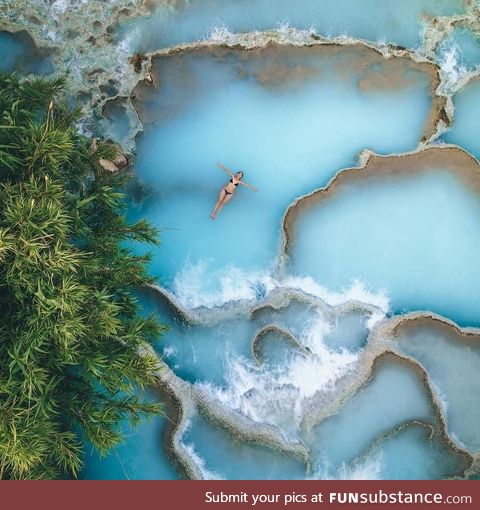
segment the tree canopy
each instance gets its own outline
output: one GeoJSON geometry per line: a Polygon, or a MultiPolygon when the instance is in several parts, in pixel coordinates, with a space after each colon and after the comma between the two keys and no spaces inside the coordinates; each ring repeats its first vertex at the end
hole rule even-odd
{"type": "Polygon", "coordinates": [[[158,244],[158,232],[144,221],[132,224],[127,221],[122,188],[129,176],[126,171],[113,173],[103,169],[97,160],[113,157],[111,144],[101,142],[92,150],[91,141],[75,127],[80,113],[66,107],[62,100],[64,79],[39,79],[19,80],[15,75],[1,75],[0,80],[0,479],[75,477],[81,468],[85,441],[90,441],[102,455],[122,440],[120,422],[128,418],[135,424],[142,416],[160,412],[159,405],[143,401],[138,390],[155,383],[158,360],[148,347],[164,330],[154,317],[142,315],[135,296],[135,289],[152,281],[145,271],[149,256],[136,256],[126,246],[130,240],[158,244]]]}

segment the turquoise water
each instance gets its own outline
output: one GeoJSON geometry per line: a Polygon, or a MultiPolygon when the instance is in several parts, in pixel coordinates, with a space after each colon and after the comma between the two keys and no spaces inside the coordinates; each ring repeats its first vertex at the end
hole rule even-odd
{"type": "Polygon", "coordinates": [[[259,325],[275,324],[292,333],[295,337],[300,339],[316,323],[323,323],[323,340],[328,348],[335,351],[348,350],[354,352],[359,350],[365,346],[369,330],[367,326],[369,315],[360,311],[330,312],[324,311],[319,307],[301,301],[293,300],[286,306],[276,309],[269,307],[264,308],[255,313],[254,317],[259,325]]]}
{"type": "MultiPolygon", "coordinates": [[[[179,478],[179,474],[173,466],[168,456],[165,441],[165,431],[173,415],[168,405],[165,409],[165,416],[157,416],[149,420],[143,420],[136,428],[132,428],[128,423],[124,423],[125,442],[111,451],[107,456],[101,457],[90,445],[86,446],[85,466],[80,477],[84,479],[139,480],[143,479],[147,480],[164,479],[171,480],[179,478]]],[[[161,394],[150,392],[147,396],[150,400],[165,401],[161,394]]]]}
{"type": "Polygon", "coordinates": [[[317,470],[322,474],[336,477],[343,466],[351,463],[371,446],[374,440],[402,423],[412,420],[421,420],[427,422],[434,422],[431,404],[428,400],[422,382],[416,373],[406,364],[384,359],[379,366],[371,381],[346,403],[337,414],[323,421],[315,428],[312,448],[317,470]]]}
{"type": "Polygon", "coordinates": [[[368,456],[375,469],[382,479],[395,480],[423,480],[442,479],[458,475],[467,467],[464,459],[447,446],[435,438],[429,438],[430,429],[420,426],[411,426],[385,441],[368,456]]]}
{"type": "Polygon", "coordinates": [[[270,330],[262,336],[262,339],[257,349],[257,355],[261,362],[267,365],[273,369],[278,366],[282,366],[289,362],[292,356],[302,357],[306,355],[301,347],[294,343],[291,338],[282,333],[272,330],[270,330]]]}
{"type": "Polygon", "coordinates": [[[381,153],[397,152],[415,148],[421,136],[430,103],[427,94],[429,78],[401,63],[394,64],[394,86],[385,90],[381,85],[368,88],[379,72],[388,73],[381,58],[368,51],[365,65],[361,65],[362,51],[358,49],[317,50],[313,48],[306,50],[282,47],[254,53],[246,60],[241,52],[229,51],[223,55],[191,54],[158,60],[153,69],[160,78],[160,88],[147,91],[141,106],[154,121],[139,141],[135,172],[138,179],[147,189],[145,199],[130,208],[133,217],[144,216],[155,224],[168,228],[162,235],[162,247],[155,251],[151,270],[179,295],[190,291],[196,294],[217,291],[221,286],[220,280],[232,274],[235,281],[241,279],[232,266],[251,273],[268,270],[278,251],[280,220],[288,204],[296,197],[326,183],[338,169],[353,164],[358,153],[367,146],[381,153]],[[209,217],[220,189],[230,178],[215,166],[218,160],[232,168],[245,170],[245,180],[260,189],[258,194],[240,187],[233,201],[224,208],[214,222],[209,217]]]}
{"type": "Polygon", "coordinates": [[[439,46],[437,52],[440,58],[449,52],[455,52],[456,61],[458,66],[470,71],[476,69],[480,64],[480,39],[472,30],[460,27],[454,29],[451,35],[444,40],[439,46]]]}
{"type": "Polygon", "coordinates": [[[131,128],[131,124],[126,105],[122,101],[106,103],[107,105],[103,112],[103,116],[98,123],[98,128],[99,135],[109,137],[122,146],[126,146],[130,135],[131,128]]]}
{"type": "Polygon", "coordinates": [[[354,352],[363,348],[366,344],[369,331],[366,325],[368,319],[366,315],[360,312],[353,312],[337,315],[334,320],[334,325],[327,334],[325,340],[326,344],[330,349],[337,350],[341,350],[346,349],[354,352]]]}
{"type": "MultiPolygon", "coordinates": [[[[330,53],[322,51],[272,48],[244,55],[239,51],[193,52],[157,60],[153,69],[157,89],[139,88],[137,104],[147,123],[145,133],[139,140],[135,169],[136,183],[130,201],[131,218],[144,216],[165,229],[160,250],[155,250],[152,269],[183,304],[194,308],[205,304],[212,310],[202,311],[203,323],[189,325],[169,319],[171,330],[158,350],[177,375],[195,384],[210,400],[259,422],[277,426],[289,439],[303,438],[300,424],[311,399],[332,390],[339,378],[354,371],[368,334],[368,316],[360,312],[330,314],[295,300],[282,310],[258,312],[251,321],[245,307],[226,311],[214,307],[246,297],[260,300],[271,290],[270,271],[278,253],[280,220],[288,204],[301,194],[323,185],[341,168],[355,164],[356,155],[366,147],[385,154],[414,149],[421,138],[429,106],[428,77],[399,63],[397,69],[385,68],[381,59],[350,48],[330,53]],[[215,167],[217,161],[245,172],[245,180],[261,189],[258,195],[242,188],[214,222],[208,217],[219,189],[228,177],[215,167]],[[261,365],[251,356],[251,340],[261,326],[273,322],[288,329],[311,353],[300,352],[276,333],[269,334],[263,344],[261,365]],[[369,86],[378,76],[391,74],[394,84],[369,86]]],[[[311,224],[299,226],[295,245],[304,257],[292,266],[294,276],[307,276],[339,293],[359,278],[375,292],[386,291],[395,311],[431,305],[449,313],[475,315],[474,260],[477,199],[447,173],[413,179],[374,183],[329,200],[326,231],[318,229],[318,210],[310,210],[311,224]],[[460,296],[457,277],[471,294],[460,296]],[[412,245],[422,251],[408,255],[412,245]],[[408,228],[408,238],[397,235],[408,228]],[[424,243],[426,232],[434,242],[424,243]],[[460,267],[466,253],[470,258],[460,267]]],[[[408,420],[433,421],[431,405],[416,374],[406,366],[390,363],[383,365],[368,386],[346,403],[339,413],[317,426],[313,448],[316,477],[363,476],[355,464],[377,438],[408,420]]],[[[207,478],[302,478],[308,475],[296,461],[234,439],[231,434],[198,415],[192,420],[182,440],[207,478]]],[[[368,476],[441,478],[457,470],[456,458],[435,441],[427,442],[421,433],[407,432],[382,444],[383,463],[364,466],[368,476]],[[415,452],[415,466],[409,466],[398,450],[415,452]]]]}
{"type": "Polygon", "coordinates": [[[253,318],[257,321],[260,326],[265,326],[271,324],[275,324],[292,333],[295,337],[300,338],[307,325],[320,318],[327,320],[322,310],[318,307],[303,301],[293,299],[284,306],[277,308],[268,306],[257,309],[253,314],[253,318]]]}
{"type": "Polygon", "coordinates": [[[295,227],[295,240],[292,250],[291,270],[297,274],[307,274],[335,290],[347,287],[357,278],[376,290],[384,289],[390,298],[392,308],[399,313],[409,310],[431,310],[444,315],[461,324],[478,324],[480,313],[480,289],[477,282],[480,277],[480,265],[477,255],[480,249],[480,201],[477,195],[468,189],[445,168],[438,168],[419,175],[395,179],[369,178],[343,187],[335,196],[303,213],[295,227]]]}
{"type": "Polygon", "coordinates": [[[165,362],[179,377],[190,382],[207,382],[218,385],[225,385],[228,360],[231,356],[246,359],[251,357],[252,340],[258,325],[248,320],[249,315],[248,311],[240,309],[224,313],[220,310],[205,314],[205,318],[199,323],[188,323],[180,317],[173,314],[165,297],[151,293],[142,293],[140,302],[147,313],[154,312],[160,321],[170,329],[155,346],[165,362]]]}
{"type": "Polygon", "coordinates": [[[41,74],[48,74],[53,72],[52,62],[35,48],[32,40],[27,37],[24,33],[12,33],[4,31],[0,31],[0,72],[11,72],[15,71],[20,74],[26,74],[30,73],[41,74]]]}
{"type": "Polygon", "coordinates": [[[172,328],[161,345],[161,350],[165,361],[180,377],[191,382],[205,381],[217,384],[224,384],[226,367],[229,356],[249,356],[250,352],[253,333],[253,325],[244,317],[238,319],[224,320],[212,326],[204,326],[172,328]]]}
{"type": "Polygon", "coordinates": [[[197,464],[206,478],[218,479],[222,478],[231,479],[301,479],[306,477],[306,469],[303,463],[299,461],[274,450],[240,441],[226,430],[214,424],[197,413],[192,419],[189,427],[182,438],[182,442],[193,454],[197,464]]]}
{"type": "MultiPolygon", "coordinates": [[[[366,331],[364,321],[355,314],[326,317],[317,311],[308,322],[304,322],[301,332],[294,328],[286,329],[296,336],[299,347],[295,347],[282,336],[274,333],[269,335],[259,344],[260,364],[254,359],[252,351],[254,336],[266,322],[267,314],[259,313],[250,321],[250,313],[241,305],[229,310],[215,309],[203,312],[198,323],[186,324],[180,321],[170,322],[170,330],[157,348],[164,360],[177,375],[201,388],[212,401],[219,403],[258,422],[265,422],[280,427],[287,436],[298,437],[298,427],[304,413],[303,405],[317,392],[328,391],[335,380],[353,370],[357,357],[357,348],[365,341],[366,331]],[[353,321],[358,328],[345,331],[345,321],[353,321]],[[334,341],[333,347],[328,343],[334,341]]],[[[162,319],[162,299],[156,299],[159,309],[159,318],[162,319]]],[[[288,307],[282,311],[289,314],[293,311],[288,307]]]]}
{"type": "Polygon", "coordinates": [[[160,7],[147,18],[122,23],[117,31],[117,38],[130,40],[133,48],[138,51],[148,51],[184,42],[190,42],[210,37],[215,28],[220,29],[224,27],[232,32],[250,32],[260,30],[275,29],[282,25],[287,25],[304,30],[314,29],[317,33],[327,36],[339,36],[347,34],[367,40],[391,42],[410,47],[418,47],[422,41],[423,28],[422,17],[453,15],[464,12],[463,0],[404,0],[400,2],[393,0],[343,0],[340,5],[337,0],[298,0],[294,2],[287,0],[202,0],[184,1],[176,2],[176,7],[160,7]]]}
{"type": "Polygon", "coordinates": [[[446,142],[458,144],[472,153],[475,157],[480,158],[480,141],[477,135],[478,129],[478,119],[480,115],[480,80],[474,78],[461,90],[455,95],[453,99],[455,111],[454,123],[451,130],[447,131],[443,137],[446,142]]]}
{"type": "Polygon", "coordinates": [[[447,328],[433,324],[426,324],[419,326],[407,326],[399,331],[398,338],[399,349],[419,360],[430,375],[435,388],[444,404],[449,432],[463,445],[471,451],[477,453],[480,449],[480,432],[478,424],[480,420],[480,410],[478,404],[478,397],[480,390],[480,376],[478,368],[480,364],[480,344],[477,337],[470,339],[464,339],[447,328]]]}

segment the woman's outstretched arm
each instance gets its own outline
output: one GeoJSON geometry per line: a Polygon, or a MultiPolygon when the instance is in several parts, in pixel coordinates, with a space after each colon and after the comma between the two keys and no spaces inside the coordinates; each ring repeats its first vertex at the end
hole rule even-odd
{"type": "Polygon", "coordinates": [[[239,185],[240,184],[252,190],[253,191],[258,192],[258,189],[251,185],[245,182],[241,181],[239,181],[239,185]]]}
{"type": "Polygon", "coordinates": [[[232,177],[234,177],[235,174],[228,168],[221,163],[217,163],[217,166],[227,173],[229,175],[232,177]]]}

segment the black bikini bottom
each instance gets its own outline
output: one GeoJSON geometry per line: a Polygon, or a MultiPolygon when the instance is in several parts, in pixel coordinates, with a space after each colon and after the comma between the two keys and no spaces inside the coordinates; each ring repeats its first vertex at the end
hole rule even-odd
{"type": "Polygon", "coordinates": [[[233,194],[232,193],[232,192],[227,191],[224,187],[224,189],[225,193],[229,195],[233,194]]]}

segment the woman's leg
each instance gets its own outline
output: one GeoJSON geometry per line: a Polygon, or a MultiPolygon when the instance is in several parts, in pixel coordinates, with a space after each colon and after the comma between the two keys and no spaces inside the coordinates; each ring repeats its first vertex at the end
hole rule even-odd
{"type": "Polygon", "coordinates": [[[228,196],[224,189],[222,189],[219,194],[219,196],[215,206],[210,216],[213,219],[215,219],[217,213],[223,200],[224,200],[225,196],[228,196]]]}
{"type": "Polygon", "coordinates": [[[227,202],[230,201],[233,195],[234,194],[225,194],[225,195],[223,199],[217,209],[214,215],[214,219],[216,216],[227,202]]]}

